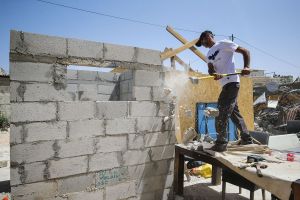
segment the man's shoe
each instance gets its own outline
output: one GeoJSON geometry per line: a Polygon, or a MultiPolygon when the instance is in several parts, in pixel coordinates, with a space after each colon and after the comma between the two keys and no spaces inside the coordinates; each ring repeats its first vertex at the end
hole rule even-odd
{"type": "Polygon", "coordinates": [[[223,152],[227,150],[227,143],[225,144],[216,144],[212,146],[209,150],[210,150],[218,152],[223,152]]]}

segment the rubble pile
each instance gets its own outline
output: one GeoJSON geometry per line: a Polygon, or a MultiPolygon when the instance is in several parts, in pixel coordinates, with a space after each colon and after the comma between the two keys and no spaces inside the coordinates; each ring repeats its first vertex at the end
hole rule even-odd
{"type": "Polygon", "coordinates": [[[286,133],[287,123],[289,121],[296,120],[300,120],[300,89],[295,89],[291,90],[287,90],[283,91],[281,96],[275,109],[269,106],[267,101],[254,106],[255,122],[255,127],[256,131],[260,131],[267,132],[274,134],[282,134],[286,133]]]}

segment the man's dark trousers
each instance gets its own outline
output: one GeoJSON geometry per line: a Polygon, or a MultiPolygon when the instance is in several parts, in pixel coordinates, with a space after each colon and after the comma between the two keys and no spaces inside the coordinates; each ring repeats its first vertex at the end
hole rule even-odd
{"type": "Polygon", "coordinates": [[[240,113],[237,103],[237,99],[240,85],[238,82],[232,82],[225,85],[224,85],[220,94],[218,101],[219,116],[215,119],[216,130],[218,134],[216,142],[216,144],[226,144],[228,143],[227,136],[228,132],[227,130],[229,118],[231,119],[236,126],[240,131],[241,135],[241,139],[246,142],[251,140],[251,138],[247,129],[247,127],[243,118],[240,113]]]}

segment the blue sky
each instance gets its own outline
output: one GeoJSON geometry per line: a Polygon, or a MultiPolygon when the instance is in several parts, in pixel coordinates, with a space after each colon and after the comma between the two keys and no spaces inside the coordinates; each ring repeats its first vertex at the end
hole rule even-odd
{"type": "MultiPolygon", "coordinates": [[[[251,67],[257,69],[263,69],[267,72],[273,72],[284,75],[300,76],[300,64],[298,60],[300,51],[300,1],[294,0],[201,0],[189,0],[185,1],[173,0],[153,0],[149,1],[135,0],[46,0],[52,2],[115,16],[143,21],[155,24],[168,25],[201,32],[207,29],[212,30],[215,34],[225,36],[216,36],[216,40],[223,39],[232,34],[238,38],[235,42],[244,47],[249,49],[251,53],[251,67]]],[[[47,4],[34,0],[0,0],[0,65],[8,72],[9,62],[9,33],[11,29],[43,34],[119,44],[162,50],[166,47],[178,48],[181,44],[162,27],[151,26],[92,14],[47,4]]],[[[188,50],[177,55],[195,69],[202,72],[207,72],[206,64],[195,56],[191,51],[188,50]]],[[[177,30],[182,35],[189,40],[199,37],[199,33],[177,30]]],[[[236,58],[237,66],[243,66],[242,57],[237,53],[236,58]]],[[[207,50],[201,46],[200,51],[206,54],[207,50]]]]}

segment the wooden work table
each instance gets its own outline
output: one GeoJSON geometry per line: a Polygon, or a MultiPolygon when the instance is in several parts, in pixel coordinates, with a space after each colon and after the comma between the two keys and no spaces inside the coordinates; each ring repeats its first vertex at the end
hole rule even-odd
{"type": "MultiPolygon", "coordinates": [[[[222,168],[224,168],[230,170],[230,169],[218,160],[209,154],[205,152],[201,151],[196,151],[187,149],[184,145],[180,144],[176,144],[175,147],[175,153],[174,174],[174,194],[182,196],[183,194],[184,171],[184,156],[187,156],[192,158],[198,161],[200,161],[211,164],[212,166],[212,184],[215,185],[221,184],[221,174],[222,168]]],[[[292,190],[294,194],[294,200],[300,200],[300,180],[299,180],[292,182],[292,190]]]]}

